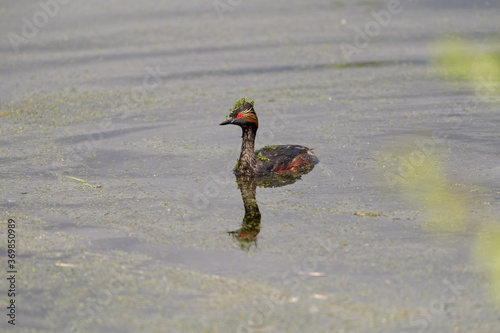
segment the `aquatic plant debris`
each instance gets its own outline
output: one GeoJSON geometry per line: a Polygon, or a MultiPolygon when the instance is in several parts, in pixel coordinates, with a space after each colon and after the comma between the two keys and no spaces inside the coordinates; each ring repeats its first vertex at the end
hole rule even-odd
{"type": "Polygon", "coordinates": [[[232,107],[229,111],[230,115],[235,111],[237,110],[239,106],[246,104],[251,104],[253,108],[254,102],[255,101],[248,101],[244,98],[242,98],[234,104],[233,109],[232,107]]]}
{"type": "Polygon", "coordinates": [[[262,152],[259,151],[259,152],[256,156],[257,159],[264,161],[270,161],[270,159],[262,155],[262,152]]]}
{"type": "Polygon", "coordinates": [[[76,180],[82,183],[83,185],[95,188],[100,188],[103,186],[101,185],[94,185],[89,183],[84,180],[74,177],[70,176],[69,176],[64,176],[67,178],[71,179],[76,180]]]}
{"type": "Polygon", "coordinates": [[[367,213],[359,212],[355,212],[354,215],[359,216],[370,217],[374,217],[382,215],[379,213],[367,213]]]}

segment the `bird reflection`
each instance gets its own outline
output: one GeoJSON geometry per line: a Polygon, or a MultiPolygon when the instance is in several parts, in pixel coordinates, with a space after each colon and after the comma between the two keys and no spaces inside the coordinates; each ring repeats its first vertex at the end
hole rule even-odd
{"type": "Polygon", "coordinates": [[[241,248],[248,250],[252,245],[256,246],[257,238],[256,238],[260,231],[261,216],[256,199],[256,193],[257,181],[254,177],[244,176],[237,176],[237,183],[240,190],[244,205],[245,213],[242,223],[242,227],[237,230],[228,232],[233,236],[234,239],[238,241],[241,248]]]}
{"type": "Polygon", "coordinates": [[[242,225],[240,229],[228,232],[243,250],[249,250],[253,246],[257,247],[257,235],[259,234],[261,227],[261,214],[256,199],[256,190],[257,186],[262,187],[277,187],[289,185],[294,183],[301,178],[302,175],[311,171],[315,167],[311,165],[311,167],[301,172],[296,172],[291,174],[281,175],[275,175],[263,177],[259,177],[243,175],[236,175],[236,181],[240,190],[244,206],[245,214],[242,221],[242,225]]]}

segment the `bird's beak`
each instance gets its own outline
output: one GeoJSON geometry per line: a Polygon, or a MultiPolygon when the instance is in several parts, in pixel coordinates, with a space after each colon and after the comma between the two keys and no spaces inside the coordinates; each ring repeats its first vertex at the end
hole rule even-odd
{"type": "Polygon", "coordinates": [[[226,120],[219,124],[219,125],[223,125],[232,124],[233,120],[231,119],[227,119],[229,120],[226,120]]]}

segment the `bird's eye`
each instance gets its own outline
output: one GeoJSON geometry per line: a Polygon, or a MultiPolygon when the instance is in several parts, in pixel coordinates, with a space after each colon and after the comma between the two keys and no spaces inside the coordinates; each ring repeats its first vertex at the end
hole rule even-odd
{"type": "Polygon", "coordinates": [[[242,116],[243,115],[239,114],[238,113],[237,118],[241,118],[242,116]]]}

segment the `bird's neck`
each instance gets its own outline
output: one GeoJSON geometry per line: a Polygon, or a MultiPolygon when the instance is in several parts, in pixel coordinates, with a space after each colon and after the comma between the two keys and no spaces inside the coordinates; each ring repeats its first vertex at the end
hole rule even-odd
{"type": "Polygon", "coordinates": [[[255,154],[254,148],[255,140],[257,129],[252,127],[248,128],[243,128],[241,152],[239,162],[236,171],[241,174],[249,175],[254,174],[257,164],[257,160],[255,154]]]}

